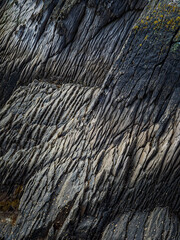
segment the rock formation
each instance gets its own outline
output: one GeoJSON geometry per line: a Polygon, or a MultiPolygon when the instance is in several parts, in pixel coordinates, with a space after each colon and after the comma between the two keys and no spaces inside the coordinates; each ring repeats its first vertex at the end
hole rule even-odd
{"type": "Polygon", "coordinates": [[[180,82],[180,1],[160,0],[6,0],[1,0],[0,5],[0,184],[0,239],[5,240],[87,240],[180,240],[180,82]]]}

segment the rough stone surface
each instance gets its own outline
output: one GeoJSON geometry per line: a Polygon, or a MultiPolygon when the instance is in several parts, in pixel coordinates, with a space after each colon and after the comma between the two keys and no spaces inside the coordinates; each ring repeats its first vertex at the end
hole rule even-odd
{"type": "Polygon", "coordinates": [[[137,0],[91,0],[87,1],[53,0],[46,1],[38,0],[2,0],[0,4],[0,135],[0,240],[30,240],[35,239],[56,240],[122,240],[163,240],[180,239],[180,89],[180,10],[178,1],[160,0],[145,1],[137,0]]]}

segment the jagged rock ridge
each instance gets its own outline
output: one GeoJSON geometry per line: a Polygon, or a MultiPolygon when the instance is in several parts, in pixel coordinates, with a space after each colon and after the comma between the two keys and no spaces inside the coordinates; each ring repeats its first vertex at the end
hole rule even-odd
{"type": "Polygon", "coordinates": [[[0,238],[5,239],[116,239],[165,239],[180,239],[179,211],[180,207],[179,193],[180,149],[180,104],[179,29],[180,23],[178,2],[160,1],[155,0],[150,2],[134,0],[126,1],[2,1],[0,11],[3,15],[0,19],[1,27],[0,43],[1,49],[0,73],[1,77],[1,88],[0,137],[1,148],[0,171],[0,238]]]}

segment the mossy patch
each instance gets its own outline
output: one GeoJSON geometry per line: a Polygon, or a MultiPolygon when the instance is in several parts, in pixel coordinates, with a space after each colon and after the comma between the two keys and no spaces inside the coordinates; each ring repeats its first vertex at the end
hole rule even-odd
{"type": "Polygon", "coordinates": [[[154,30],[162,29],[166,30],[173,31],[179,28],[180,26],[180,9],[177,4],[172,5],[165,3],[158,3],[157,6],[147,11],[146,12],[147,15],[142,17],[142,19],[140,19],[134,27],[133,29],[137,31],[137,30],[150,28],[154,30]]]}
{"type": "Polygon", "coordinates": [[[174,52],[179,51],[180,49],[179,50],[180,46],[180,42],[176,42],[178,43],[174,43],[171,48],[171,51],[174,52]]]}

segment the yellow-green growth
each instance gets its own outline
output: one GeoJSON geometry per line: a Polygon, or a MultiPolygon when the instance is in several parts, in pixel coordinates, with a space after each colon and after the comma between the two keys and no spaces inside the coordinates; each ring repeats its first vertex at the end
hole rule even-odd
{"type": "Polygon", "coordinates": [[[153,28],[153,30],[163,29],[166,30],[173,31],[178,29],[179,26],[180,28],[180,9],[177,4],[173,5],[172,5],[165,3],[160,3],[156,6],[151,8],[151,6],[149,6],[147,7],[147,11],[143,11],[146,13],[137,23],[134,27],[133,29],[137,31],[138,30],[143,29],[147,29],[148,27],[153,28]]]}

